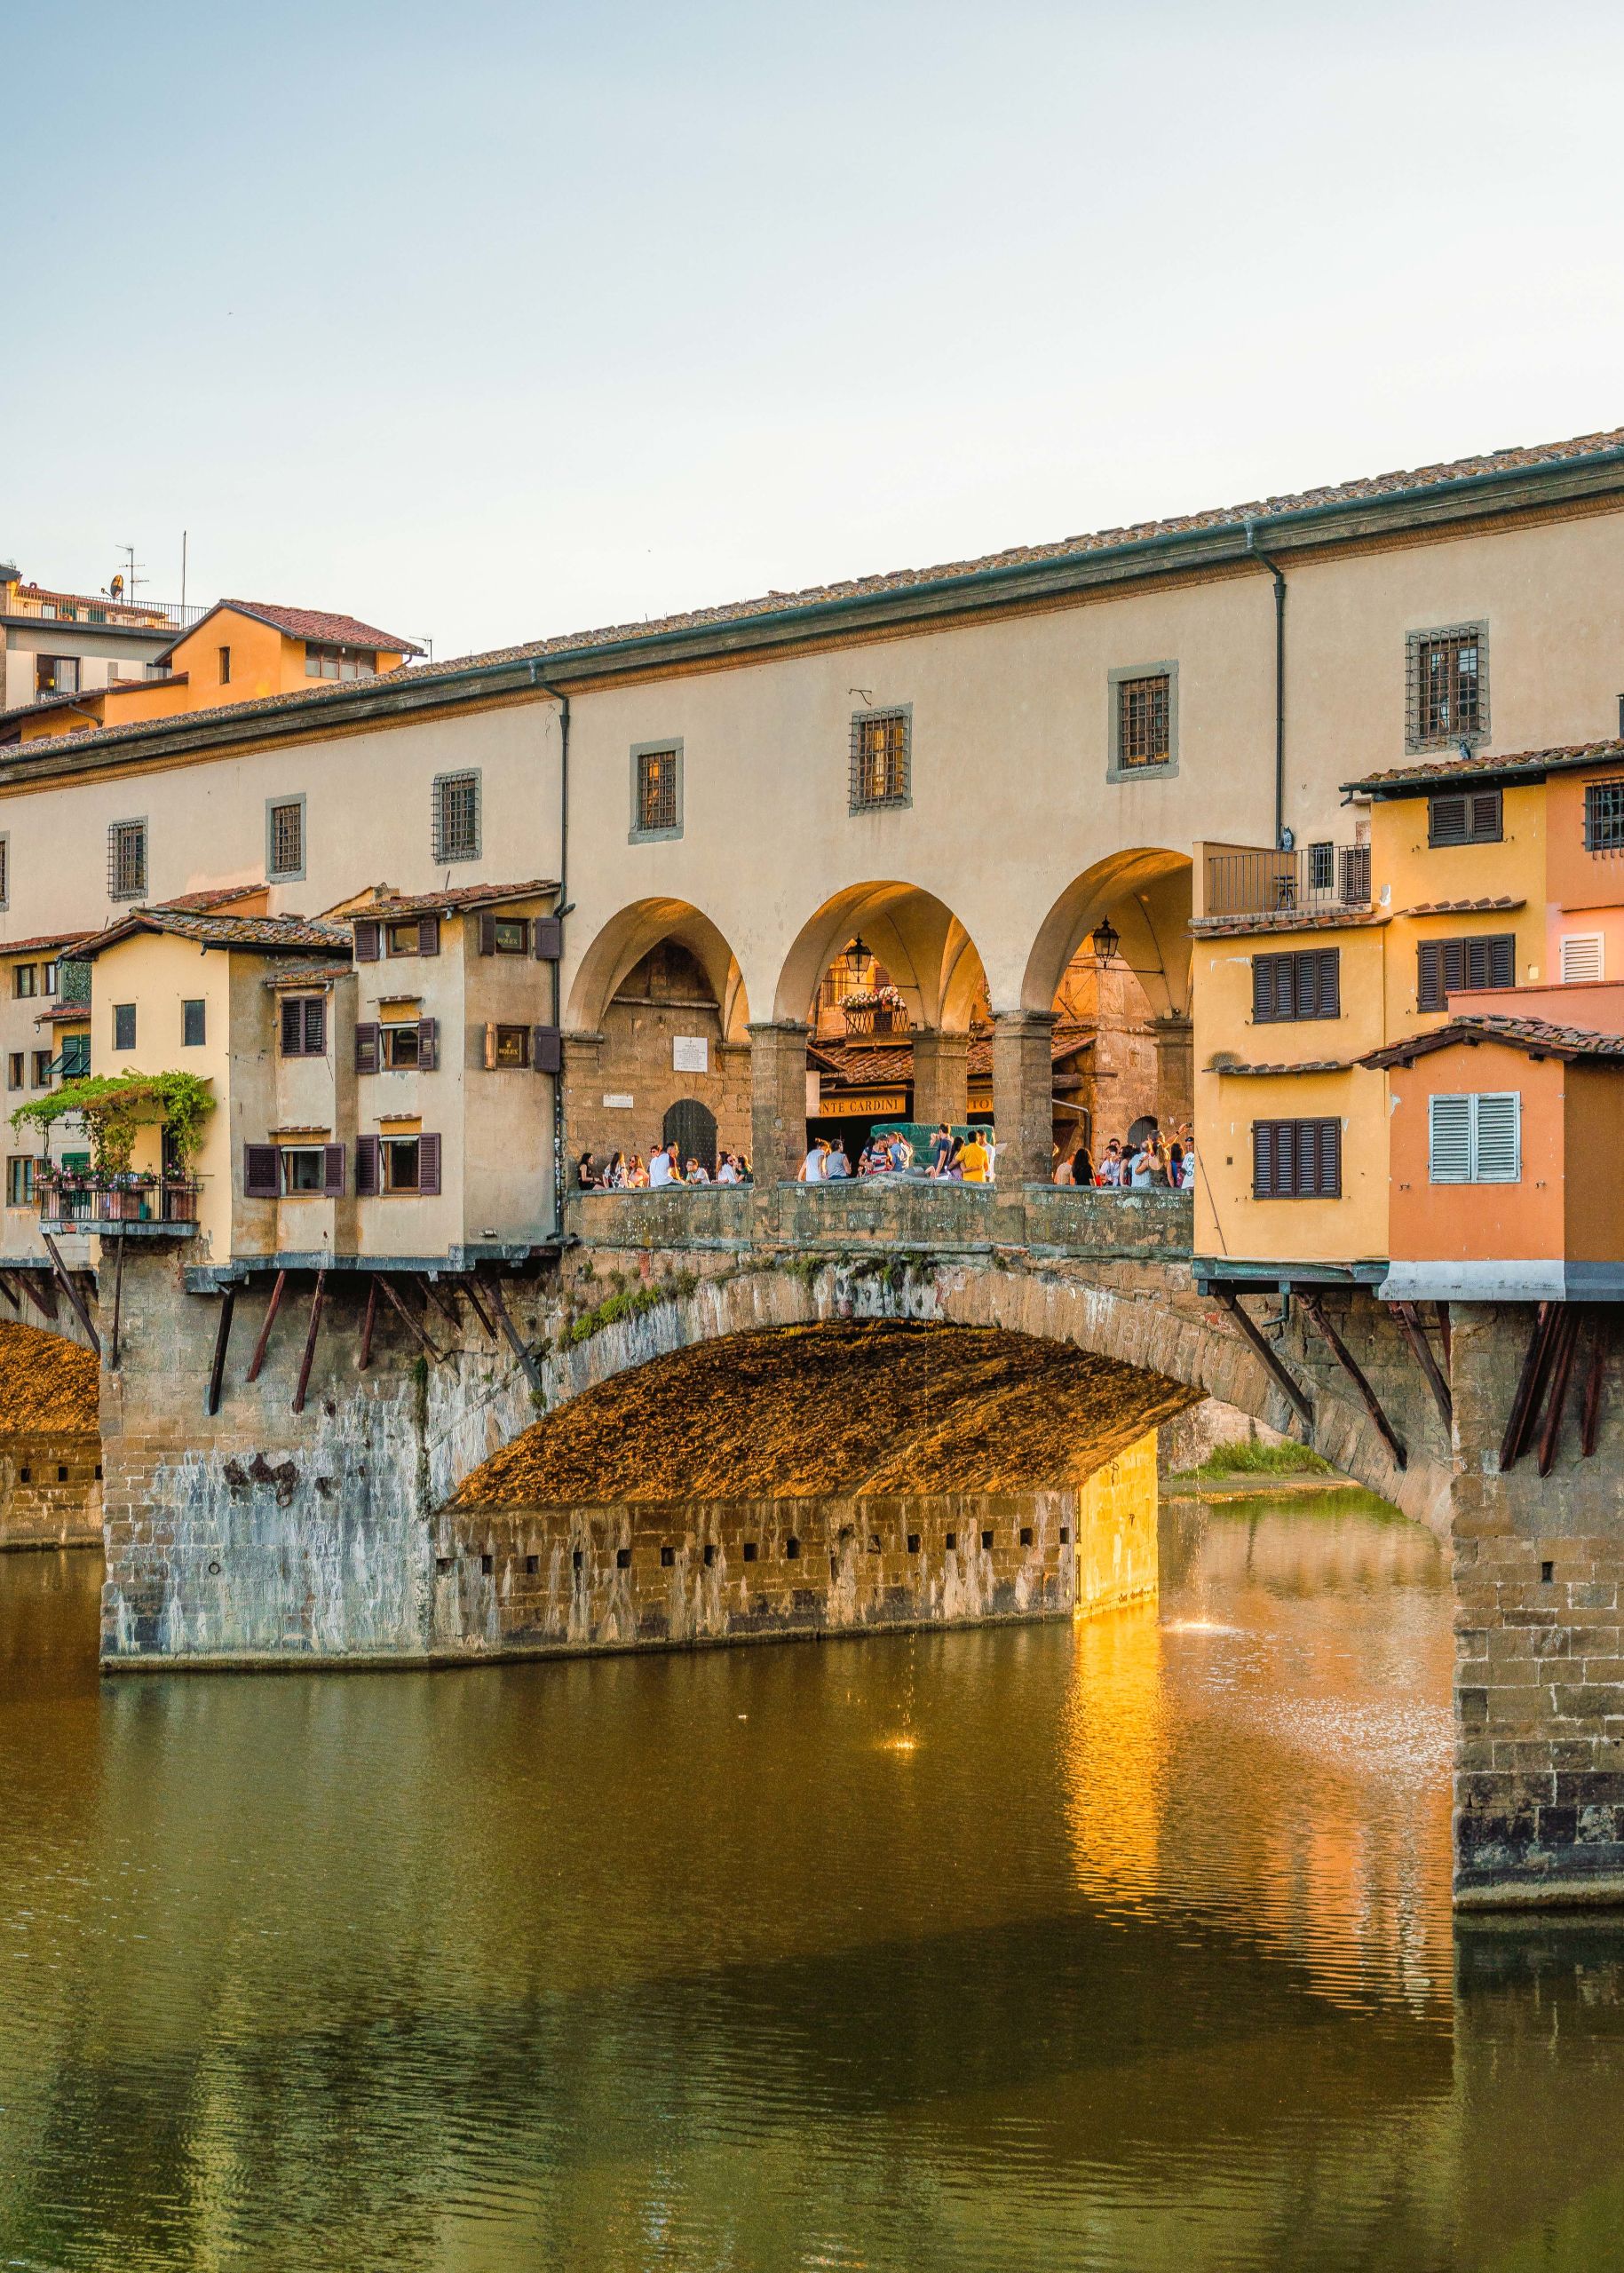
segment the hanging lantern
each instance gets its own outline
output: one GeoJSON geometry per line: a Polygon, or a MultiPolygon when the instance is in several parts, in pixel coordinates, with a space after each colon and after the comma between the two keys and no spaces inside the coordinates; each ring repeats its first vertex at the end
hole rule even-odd
{"type": "Polygon", "coordinates": [[[871,960],[870,952],[861,939],[860,935],[854,938],[845,951],[844,959],[848,970],[853,978],[858,980],[864,975],[871,960]]]}
{"type": "Polygon", "coordinates": [[[1104,918],[1092,932],[1092,944],[1096,956],[1103,963],[1109,962],[1115,957],[1120,943],[1120,936],[1110,922],[1108,916],[1104,918]]]}

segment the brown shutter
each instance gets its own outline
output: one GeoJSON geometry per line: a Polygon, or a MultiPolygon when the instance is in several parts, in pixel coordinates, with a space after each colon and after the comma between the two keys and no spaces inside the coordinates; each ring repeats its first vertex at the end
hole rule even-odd
{"type": "Polygon", "coordinates": [[[1340,1180],[1342,1126],[1339,1120],[1327,1119],[1319,1122],[1319,1173],[1314,1190],[1320,1197],[1340,1197],[1340,1180]]]}
{"type": "Polygon", "coordinates": [[[356,962],[380,960],[382,942],[382,926],[377,921],[363,920],[354,925],[354,955],[356,962]]]}
{"type": "Polygon", "coordinates": [[[559,917],[552,915],[535,919],[532,927],[533,954],[536,960],[558,962],[562,957],[562,923],[559,917]]]}
{"type": "Polygon", "coordinates": [[[303,1027],[302,1005],[297,998],[284,997],[280,1003],[281,1054],[285,1057],[300,1055],[302,1047],[303,1027]]]}
{"type": "Polygon", "coordinates": [[[535,1071],[557,1075],[561,1071],[562,1064],[561,1029],[551,1026],[537,1026],[533,1032],[533,1060],[535,1071]]]}
{"type": "Polygon", "coordinates": [[[1340,949],[1329,949],[1321,952],[1319,959],[1319,1016],[1327,1018],[1339,1018],[1341,1013],[1340,993],[1340,949]]]}
{"type": "Polygon", "coordinates": [[[1469,800],[1463,793],[1433,796],[1430,801],[1429,843],[1434,847],[1457,845],[1467,842],[1469,828],[1469,800]]]}
{"type": "Polygon", "coordinates": [[[1501,839],[1503,832],[1501,792],[1499,788],[1472,793],[1470,802],[1470,839],[1474,842],[1493,842],[1501,839]]]}
{"type": "Polygon", "coordinates": [[[418,1048],[418,1065],[420,1070],[436,1070],[438,1062],[438,1026],[436,1018],[427,1018],[417,1021],[418,1048]]]}
{"type": "Polygon", "coordinates": [[[324,1055],[326,1045],[326,1004],[323,997],[306,998],[303,1003],[304,1018],[304,1054],[317,1056],[324,1055]]]}
{"type": "Polygon", "coordinates": [[[1443,1009],[1445,1001],[1442,966],[1442,942],[1430,941],[1420,944],[1418,951],[1417,1007],[1423,1011],[1443,1009]]]}
{"type": "Polygon", "coordinates": [[[375,1136],[360,1136],[356,1143],[356,1192],[359,1196],[375,1195],[379,1190],[379,1140],[375,1136]]]}
{"type": "Polygon", "coordinates": [[[1493,935],[1483,942],[1485,975],[1481,984],[1491,988],[1510,987],[1515,982],[1515,935],[1493,935]]]}
{"type": "Polygon", "coordinates": [[[1445,995],[1466,987],[1470,982],[1469,970],[1468,943],[1463,940],[1442,942],[1441,955],[1442,983],[1445,995]]]}
{"type": "Polygon", "coordinates": [[[1253,1125],[1254,1180],[1254,1197],[1267,1198],[1275,1196],[1272,1136],[1273,1124],[1260,1121],[1253,1125]]]}
{"type": "Polygon", "coordinates": [[[243,1152],[243,1191],[245,1198],[275,1198],[278,1194],[279,1184],[277,1148],[273,1145],[247,1144],[243,1152]]]}
{"type": "Polygon", "coordinates": [[[1276,970],[1280,958],[1274,955],[1255,955],[1252,963],[1253,986],[1253,1018],[1255,1022],[1273,1022],[1279,1015],[1277,1009],[1276,970]]]}
{"type": "Polygon", "coordinates": [[[493,956],[496,952],[496,919],[493,913],[481,913],[479,921],[479,952],[483,956],[493,956]]]}
{"type": "Polygon", "coordinates": [[[440,1192],[441,1140],[439,1134],[422,1134],[419,1139],[419,1192],[432,1197],[440,1192]]]}
{"type": "Polygon", "coordinates": [[[380,1030],[377,1022],[357,1023],[354,1034],[355,1045],[354,1069],[358,1074],[376,1073],[379,1069],[380,1030]]]}
{"type": "Polygon", "coordinates": [[[326,1197],[343,1197],[345,1186],[345,1147],[341,1143],[324,1145],[324,1187],[326,1197]]]}
{"type": "Polygon", "coordinates": [[[424,955],[438,955],[440,952],[440,916],[435,915],[420,917],[418,926],[419,937],[418,952],[424,955]]]}

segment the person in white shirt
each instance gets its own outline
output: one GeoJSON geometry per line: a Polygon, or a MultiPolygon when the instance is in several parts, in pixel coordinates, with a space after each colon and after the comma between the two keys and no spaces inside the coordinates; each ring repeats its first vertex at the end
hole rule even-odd
{"type": "Polygon", "coordinates": [[[796,1180],[810,1183],[827,1180],[825,1165],[828,1148],[822,1140],[818,1140],[810,1146],[796,1180]]]}
{"type": "Polygon", "coordinates": [[[716,1181],[719,1184],[736,1184],[739,1181],[739,1174],[733,1154],[729,1152],[724,1154],[717,1171],[716,1181]]]}
{"type": "Polygon", "coordinates": [[[661,1146],[654,1149],[651,1155],[649,1164],[649,1181],[651,1188],[661,1188],[677,1181],[673,1155],[674,1147],[661,1146]]]}

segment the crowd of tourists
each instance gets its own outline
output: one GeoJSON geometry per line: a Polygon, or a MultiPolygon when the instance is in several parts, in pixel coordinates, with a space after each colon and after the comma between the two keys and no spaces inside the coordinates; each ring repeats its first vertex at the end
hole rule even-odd
{"type": "Polygon", "coordinates": [[[798,1181],[809,1183],[843,1180],[852,1176],[920,1175],[929,1179],[989,1183],[994,1180],[997,1144],[991,1129],[971,1128],[964,1137],[955,1136],[947,1124],[942,1123],[922,1158],[901,1130],[880,1131],[861,1151],[855,1172],[843,1138],[812,1140],[798,1173],[798,1181]]]}
{"type": "Polygon", "coordinates": [[[1068,1157],[1056,1145],[1052,1182],[1060,1186],[1091,1186],[1105,1190],[1193,1189],[1195,1176],[1195,1148],[1192,1132],[1185,1123],[1170,1142],[1164,1142],[1159,1129],[1152,1129],[1137,1144],[1126,1139],[1110,1139],[1097,1161],[1084,1141],[1068,1157]]]}
{"type": "MultiPolygon", "coordinates": [[[[833,1182],[864,1176],[918,1175],[931,1180],[989,1184],[995,1181],[999,1148],[994,1129],[972,1126],[961,1136],[943,1122],[920,1154],[900,1129],[876,1132],[860,1151],[855,1166],[842,1137],[811,1141],[796,1177],[803,1183],[833,1182]]],[[[1169,1143],[1153,1127],[1138,1140],[1111,1138],[1096,1160],[1085,1141],[1068,1155],[1056,1144],[1051,1180],[1058,1186],[1089,1186],[1102,1190],[1193,1189],[1196,1149],[1187,1123],[1169,1143]]],[[[589,1149],[579,1156],[576,1175],[578,1189],[609,1191],[659,1189],[677,1184],[743,1184],[753,1181],[749,1159],[742,1152],[722,1151],[714,1172],[692,1153],[684,1160],[677,1142],[655,1144],[646,1161],[638,1152],[616,1151],[604,1168],[589,1149]]]]}
{"type": "Polygon", "coordinates": [[[721,1152],[714,1175],[700,1159],[691,1153],[684,1162],[678,1144],[675,1141],[654,1146],[646,1162],[638,1152],[614,1151],[606,1167],[600,1168],[592,1152],[582,1152],[577,1162],[576,1178],[578,1189],[614,1191],[658,1189],[676,1184],[740,1184],[752,1182],[749,1160],[742,1152],[721,1152]]]}

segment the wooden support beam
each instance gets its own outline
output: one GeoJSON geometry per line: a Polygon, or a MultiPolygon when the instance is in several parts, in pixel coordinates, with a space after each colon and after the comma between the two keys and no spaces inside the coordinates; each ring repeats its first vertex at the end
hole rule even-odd
{"type": "Polygon", "coordinates": [[[59,1315],[54,1280],[49,1276],[43,1278],[36,1271],[24,1270],[18,1274],[25,1293],[41,1313],[54,1324],[59,1315]]]}
{"type": "Polygon", "coordinates": [[[224,1370],[234,1311],[236,1286],[229,1282],[223,1290],[219,1319],[205,1404],[205,1414],[211,1417],[218,1414],[224,1370]]]}
{"type": "Polygon", "coordinates": [[[517,1360],[536,1394],[540,1397],[543,1392],[543,1382],[535,1358],[512,1321],[502,1293],[500,1282],[492,1281],[492,1296],[500,1327],[517,1360]]]}
{"type": "Polygon", "coordinates": [[[14,1311],[20,1311],[21,1305],[20,1298],[11,1284],[9,1274],[0,1271],[0,1294],[3,1294],[14,1311]]]}
{"type": "Polygon", "coordinates": [[[1450,1389],[1437,1362],[1414,1303],[1399,1303],[1390,1306],[1396,1316],[1427,1381],[1446,1432],[1453,1431],[1453,1402],[1450,1389]]]}
{"type": "Polygon", "coordinates": [[[326,1270],[318,1269],[313,1287],[307,1334],[291,1410],[296,1414],[303,1413],[310,1374],[312,1369],[325,1295],[326,1270]]]}
{"type": "Polygon", "coordinates": [[[274,1279],[265,1318],[244,1378],[250,1384],[257,1378],[265,1358],[272,1329],[282,1301],[287,1274],[285,1269],[279,1269],[274,1279]]]}
{"type": "Polygon", "coordinates": [[[499,1347],[502,1339],[499,1330],[486,1306],[473,1275],[470,1274],[463,1282],[463,1290],[469,1303],[494,1345],[499,1347]]]}
{"type": "Polygon", "coordinates": [[[83,1329],[92,1353],[99,1358],[102,1348],[99,1333],[64,1264],[55,1242],[50,1233],[43,1232],[42,1236],[51,1259],[54,1274],[71,1309],[83,1329]]]}
{"type": "Polygon", "coordinates": [[[121,1369],[121,1355],[122,1292],[127,1235],[121,1230],[116,1240],[115,1271],[115,1281],[109,1366],[114,1373],[121,1369]]]}
{"type": "Polygon", "coordinates": [[[430,1306],[437,1309],[455,1330],[460,1330],[462,1320],[453,1301],[424,1273],[412,1274],[424,1296],[426,1312],[430,1306]]]}
{"type": "Polygon", "coordinates": [[[1608,1305],[1596,1304],[1592,1311],[1592,1341],[1581,1412],[1581,1452],[1584,1458],[1592,1457],[1596,1450],[1602,1396],[1610,1334],[1611,1314],[1608,1305]]]}
{"type": "Polygon", "coordinates": [[[406,1306],[387,1275],[375,1274],[375,1281],[414,1337],[417,1340],[431,1362],[437,1361],[440,1354],[421,1325],[406,1306]]]}
{"type": "Polygon", "coordinates": [[[368,1278],[368,1297],[361,1328],[358,1369],[363,1371],[368,1369],[370,1363],[377,1302],[377,1279],[375,1273],[368,1278]]]}
{"type": "Polygon", "coordinates": [[[1537,1453],[1537,1467],[1540,1477],[1548,1477],[1554,1465],[1559,1441],[1562,1417],[1580,1327],[1580,1306],[1564,1303],[1552,1362],[1550,1387],[1537,1453]]]}
{"type": "Polygon", "coordinates": [[[1222,1286],[1216,1290],[1220,1300],[1271,1375],[1309,1430],[1312,1430],[1313,1410],[1310,1399],[1286,1369],[1277,1353],[1243,1307],[1237,1295],[1222,1286]]]}
{"type": "Polygon", "coordinates": [[[1509,1473],[1525,1447],[1561,1305],[1547,1301],[1538,1306],[1500,1450],[1499,1467],[1501,1473],[1509,1473]]]}
{"type": "Polygon", "coordinates": [[[1434,1307],[1444,1366],[1446,1374],[1452,1379],[1452,1326],[1449,1304],[1442,1300],[1434,1303],[1434,1307]]]}
{"type": "Polygon", "coordinates": [[[1299,1290],[1297,1300],[1327,1343],[1332,1354],[1353,1384],[1375,1429],[1388,1447],[1399,1471],[1407,1468],[1407,1453],[1368,1382],[1323,1310],[1318,1295],[1299,1290]]]}

